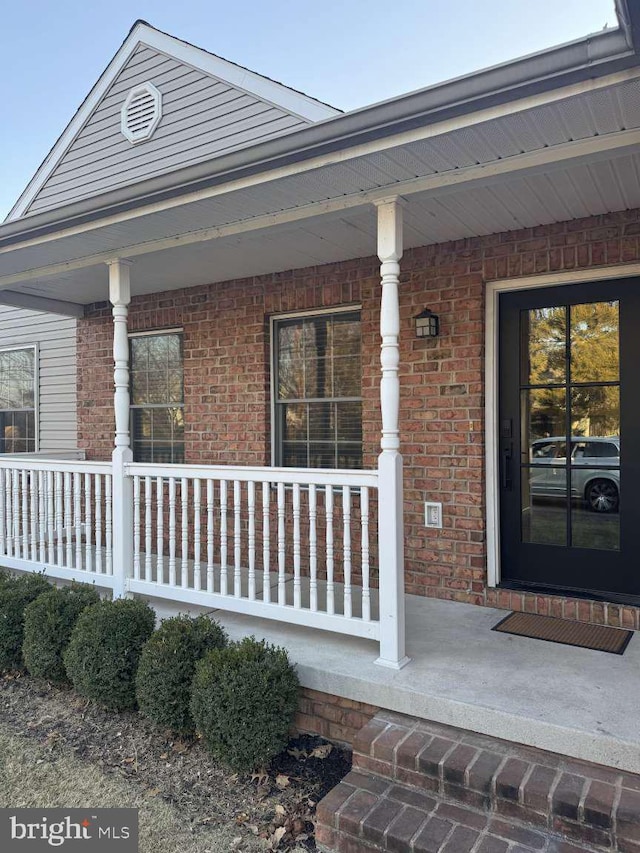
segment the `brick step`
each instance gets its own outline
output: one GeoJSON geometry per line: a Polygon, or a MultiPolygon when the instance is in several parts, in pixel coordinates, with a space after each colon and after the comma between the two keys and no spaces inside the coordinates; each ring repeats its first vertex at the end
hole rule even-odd
{"type": "Polygon", "coordinates": [[[545,829],[531,828],[517,820],[453,802],[430,793],[369,774],[353,771],[319,803],[317,812],[316,841],[319,849],[328,853],[584,853],[598,849],[569,842],[545,829]]]}
{"type": "Polygon", "coordinates": [[[383,711],[377,714],[357,735],[354,742],[353,770],[486,813],[562,836],[598,849],[640,853],[640,776],[455,728],[383,711]]]}

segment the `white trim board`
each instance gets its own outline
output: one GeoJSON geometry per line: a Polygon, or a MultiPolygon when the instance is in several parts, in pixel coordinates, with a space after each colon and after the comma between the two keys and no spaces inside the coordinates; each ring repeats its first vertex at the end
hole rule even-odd
{"type": "Polygon", "coordinates": [[[496,587],[500,581],[500,507],[498,426],[499,419],[499,297],[501,293],[532,289],[640,276],[640,263],[631,263],[508,279],[486,281],[485,308],[485,463],[486,493],[487,569],[487,586],[496,587]]]}
{"type": "Polygon", "coordinates": [[[57,166],[116,78],[139,46],[147,46],[178,60],[294,115],[310,123],[341,115],[340,111],[306,95],[167,34],[157,30],[142,22],[138,22],[123,43],[39,168],[9,213],[6,221],[12,221],[23,216],[42,187],[57,166]]]}

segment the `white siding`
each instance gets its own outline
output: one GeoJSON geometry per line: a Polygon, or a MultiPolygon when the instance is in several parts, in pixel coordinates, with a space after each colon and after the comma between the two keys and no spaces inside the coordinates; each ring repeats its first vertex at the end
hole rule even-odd
{"type": "Polygon", "coordinates": [[[263,141],[309,124],[303,119],[151,48],[140,45],[110,87],[55,169],[35,197],[28,210],[32,213],[45,210],[103,192],[263,141]],[[162,118],[151,139],[134,146],[120,132],[120,109],[131,87],[149,81],[159,89],[163,96],[162,118]]]}
{"type": "Polygon", "coordinates": [[[77,408],[76,319],[61,316],[2,306],[0,310],[0,347],[7,347],[31,344],[37,344],[39,355],[39,451],[75,450],[77,446],[77,408]]]}

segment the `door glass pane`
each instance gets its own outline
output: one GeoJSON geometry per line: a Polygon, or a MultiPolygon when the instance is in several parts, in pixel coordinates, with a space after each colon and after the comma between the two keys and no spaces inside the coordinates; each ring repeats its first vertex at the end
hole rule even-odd
{"type": "Polygon", "coordinates": [[[618,381],[619,376],[619,302],[598,302],[571,306],[570,311],[571,379],[573,383],[618,381]]]}
{"type": "Polygon", "coordinates": [[[566,468],[551,466],[523,467],[521,479],[522,485],[522,541],[528,543],[565,546],[567,541],[566,484],[566,468]]]}
{"type": "Polygon", "coordinates": [[[596,469],[578,468],[572,466],[571,476],[572,484],[572,545],[576,547],[605,550],[620,550],[620,482],[619,469],[596,469]]]}
{"type": "Polygon", "coordinates": [[[620,427],[620,395],[619,386],[615,385],[608,386],[585,385],[572,388],[571,397],[571,416],[572,436],[577,437],[614,437],[619,445],[620,427]]]}
{"type": "Polygon", "coordinates": [[[522,384],[541,385],[565,382],[566,374],[566,307],[539,308],[522,312],[522,353],[521,366],[522,384]]]}
{"type": "Polygon", "coordinates": [[[521,391],[521,420],[522,432],[521,443],[522,463],[534,461],[533,456],[542,456],[546,460],[553,460],[567,454],[560,451],[559,443],[564,443],[566,432],[566,393],[564,389],[550,388],[525,390],[521,391]],[[548,447],[550,438],[553,442],[553,447],[548,447]]]}

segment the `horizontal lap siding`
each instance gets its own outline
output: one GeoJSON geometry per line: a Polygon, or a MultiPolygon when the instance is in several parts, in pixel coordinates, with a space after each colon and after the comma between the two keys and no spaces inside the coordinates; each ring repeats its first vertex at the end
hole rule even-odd
{"type": "Polygon", "coordinates": [[[76,450],[77,446],[76,333],[76,319],[15,308],[0,307],[0,347],[6,347],[37,344],[39,352],[39,405],[40,451],[76,450]]]}
{"type": "MultiPolygon", "coordinates": [[[[640,210],[619,213],[409,250],[401,260],[400,315],[401,446],[405,464],[405,574],[407,591],[416,594],[634,627],[640,626],[640,608],[487,589],[484,412],[484,327],[485,281],[640,260],[640,210]],[[440,338],[416,339],[414,317],[427,306],[441,317],[440,338]],[[443,501],[443,530],[424,528],[424,500],[443,501]]],[[[269,316],[289,312],[362,303],[364,468],[374,468],[379,450],[380,312],[379,264],[374,257],[136,298],[131,305],[131,329],[184,328],[186,461],[190,464],[270,465],[269,350],[269,316]]],[[[80,444],[91,458],[109,459],[113,432],[111,321],[108,306],[95,306],[79,324],[80,444]]]]}
{"type": "Polygon", "coordinates": [[[36,196],[28,211],[33,213],[71,202],[246,146],[305,125],[305,121],[156,51],[140,46],[110,88],[57,167],[36,196]],[[152,82],[163,94],[163,117],[151,139],[134,146],[123,137],[120,131],[120,109],[130,89],[144,82],[152,82]]]}

